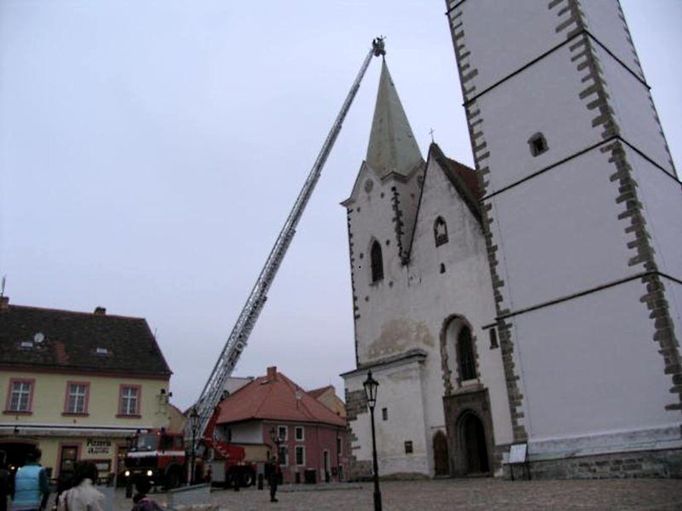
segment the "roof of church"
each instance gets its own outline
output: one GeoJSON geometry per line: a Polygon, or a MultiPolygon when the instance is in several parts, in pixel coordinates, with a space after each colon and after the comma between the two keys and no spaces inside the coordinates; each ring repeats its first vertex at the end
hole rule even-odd
{"type": "Polygon", "coordinates": [[[43,368],[66,372],[73,371],[102,372],[167,378],[172,373],[145,319],[111,315],[106,314],[104,308],[98,308],[95,313],[89,313],[14,305],[10,305],[5,296],[0,311],[0,359],[3,366],[23,367],[29,370],[43,368]]]}
{"type": "Polygon", "coordinates": [[[367,164],[382,178],[391,173],[395,173],[407,176],[420,164],[424,161],[414,136],[387,66],[385,60],[382,63],[382,67],[366,160],[367,164]]]}
{"type": "Polygon", "coordinates": [[[477,219],[481,220],[481,215],[479,201],[483,195],[476,171],[465,165],[446,157],[438,145],[433,142],[429,149],[429,157],[433,157],[439,164],[447,178],[455,187],[469,208],[477,219]]]}
{"type": "Polygon", "coordinates": [[[306,392],[274,367],[269,367],[266,376],[259,377],[220,402],[217,424],[233,423],[249,420],[276,420],[298,422],[310,422],[328,424],[338,426],[345,426],[347,422],[306,392]]]}

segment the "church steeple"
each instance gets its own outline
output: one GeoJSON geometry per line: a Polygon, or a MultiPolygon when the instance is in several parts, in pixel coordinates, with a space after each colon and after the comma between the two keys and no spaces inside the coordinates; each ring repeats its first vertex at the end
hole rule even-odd
{"type": "Polygon", "coordinates": [[[387,66],[385,60],[382,63],[382,68],[371,132],[366,159],[367,163],[381,178],[393,172],[406,176],[410,174],[416,167],[424,162],[403,108],[387,66]]]}

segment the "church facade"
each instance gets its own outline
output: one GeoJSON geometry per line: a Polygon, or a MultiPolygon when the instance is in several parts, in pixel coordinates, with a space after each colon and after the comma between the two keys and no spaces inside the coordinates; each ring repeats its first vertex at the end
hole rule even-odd
{"type": "Polygon", "coordinates": [[[511,444],[525,445],[533,477],[682,476],[682,369],[679,342],[682,302],[682,223],[682,190],[618,1],[524,0],[512,2],[446,1],[476,167],[476,172],[446,158],[434,143],[423,161],[385,64],[381,78],[367,156],[347,202],[355,323],[356,369],[344,374],[348,413],[358,474],[371,468],[370,426],[362,385],[369,369],[381,385],[376,409],[377,441],[381,474],[453,475],[502,474],[511,444]]]}
{"type": "Polygon", "coordinates": [[[468,471],[489,472],[494,464],[495,442],[507,444],[513,439],[499,345],[484,327],[495,317],[480,204],[480,191],[474,171],[445,157],[436,144],[432,144],[425,162],[416,143],[385,61],[382,70],[367,156],[350,196],[343,204],[347,209],[355,320],[357,369],[344,374],[348,417],[354,437],[355,475],[360,476],[370,470],[371,446],[369,418],[362,384],[370,368],[380,387],[376,410],[377,443],[381,474],[440,475],[451,474],[450,457],[462,461],[455,469],[465,473],[464,453],[447,437],[455,433],[446,422],[443,399],[452,411],[470,411],[458,419],[470,441],[465,444],[477,451],[476,465],[468,471]]]}

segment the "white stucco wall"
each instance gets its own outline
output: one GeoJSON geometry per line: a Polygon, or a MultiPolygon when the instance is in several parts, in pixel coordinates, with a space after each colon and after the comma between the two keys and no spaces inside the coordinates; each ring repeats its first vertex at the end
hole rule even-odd
{"type": "MultiPolygon", "coordinates": [[[[379,472],[381,476],[399,473],[429,474],[429,447],[425,440],[425,425],[423,396],[420,382],[424,370],[420,362],[412,360],[406,363],[402,362],[373,368],[372,375],[379,383],[375,413],[375,421],[379,472]],[[405,454],[405,441],[411,441],[413,445],[413,453],[405,454]],[[382,413],[383,408],[387,408],[388,420],[383,420],[382,413]]],[[[359,460],[372,461],[372,453],[370,414],[368,410],[350,423],[353,434],[357,439],[352,446],[352,454],[359,460]]],[[[347,391],[363,391],[363,382],[366,378],[366,371],[361,371],[345,378],[345,383],[347,391]]]]}
{"type": "Polygon", "coordinates": [[[666,411],[664,407],[677,399],[669,391],[670,377],[664,374],[663,360],[658,351],[658,344],[652,341],[648,311],[638,303],[646,288],[638,279],[629,283],[515,317],[516,345],[524,397],[525,425],[532,441],[556,440],[560,438],[612,434],[627,430],[645,430],[679,425],[679,411],[666,411]]]}
{"type": "Polygon", "coordinates": [[[594,0],[580,3],[580,7],[585,16],[586,26],[590,33],[610,50],[621,61],[641,78],[643,78],[643,73],[639,64],[633,47],[628,38],[627,31],[623,29],[622,13],[619,8],[618,0],[594,0]]]}
{"type": "Polygon", "coordinates": [[[634,169],[634,177],[638,184],[638,194],[643,206],[644,214],[647,224],[647,231],[651,237],[651,242],[656,253],[655,257],[660,270],[678,279],[682,279],[682,220],[682,185],[631,149],[626,148],[626,155],[628,161],[634,169]]]}
{"type": "Polygon", "coordinates": [[[674,175],[670,154],[667,148],[660,124],[655,114],[647,87],[639,81],[624,67],[608,55],[603,48],[596,46],[594,50],[596,55],[599,60],[607,90],[610,97],[609,103],[612,108],[623,139],[645,154],[667,172],[674,175]]]}
{"type": "Polygon", "coordinates": [[[493,237],[505,256],[497,269],[506,284],[501,289],[507,307],[517,310],[540,304],[615,281],[638,272],[642,269],[628,267],[628,261],[634,254],[626,246],[632,237],[625,232],[625,223],[617,218],[624,207],[616,203],[619,188],[609,180],[618,169],[608,161],[609,156],[598,151],[592,151],[562,165],[561,169],[542,174],[491,199],[495,204],[492,227],[493,237]]]}
{"type": "MultiPolygon", "coordinates": [[[[464,30],[467,35],[467,49],[478,64],[478,75],[466,87],[473,86],[477,89],[472,94],[480,92],[525,65],[565,39],[565,34],[556,33],[555,28],[565,16],[558,18],[556,10],[550,11],[547,7],[547,2],[540,3],[536,0],[516,0],[509,2],[494,0],[477,0],[473,2],[462,2],[457,10],[463,12],[464,30]],[[480,37],[471,38],[469,34],[479,34],[480,37]],[[486,15],[477,15],[483,11],[486,15]],[[533,30],[525,29],[533,26],[533,30]]],[[[459,4],[459,0],[450,0],[450,5],[459,4]]]]}

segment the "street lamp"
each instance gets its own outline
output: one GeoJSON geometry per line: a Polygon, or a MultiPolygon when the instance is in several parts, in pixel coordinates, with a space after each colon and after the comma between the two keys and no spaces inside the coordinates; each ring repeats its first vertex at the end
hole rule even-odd
{"type": "Polygon", "coordinates": [[[366,396],[370,410],[372,438],[373,458],[373,464],[374,496],[374,511],[382,511],[382,507],[381,494],[379,486],[378,465],[377,461],[376,442],[375,430],[374,411],[379,383],[373,379],[371,369],[368,373],[367,378],[363,383],[366,396]]]}
{"type": "Polygon", "coordinates": [[[276,449],[276,453],[274,457],[277,464],[281,463],[279,459],[280,455],[280,446],[282,442],[282,440],[278,434],[275,428],[273,427],[270,431],[270,437],[276,449]]]}
{"type": "Polygon", "coordinates": [[[188,481],[190,485],[194,483],[195,475],[196,446],[196,436],[198,431],[199,425],[199,421],[200,417],[195,405],[191,410],[189,415],[190,427],[192,435],[191,442],[190,475],[189,473],[188,481]]]}

